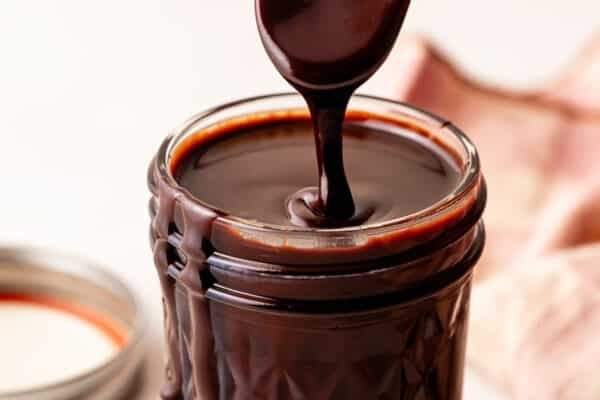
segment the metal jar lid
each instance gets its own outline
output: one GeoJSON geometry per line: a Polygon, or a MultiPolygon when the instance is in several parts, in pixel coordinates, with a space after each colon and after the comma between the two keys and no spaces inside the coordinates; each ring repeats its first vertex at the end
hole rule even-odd
{"type": "MultiPolygon", "coordinates": [[[[105,400],[132,399],[138,382],[140,367],[143,361],[145,324],[139,302],[131,291],[119,280],[109,273],[89,262],[78,258],[54,252],[30,248],[0,247],[0,295],[9,293],[27,296],[42,296],[46,298],[52,298],[91,310],[112,321],[120,327],[125,335],[124,343],[115,354],[106,361],[90,370],[81,371],[81,373],[46,385],[28,388],[11,392],[0,392],[0,400],[68,400],[66,399],[105,400]]],[[[39,338],[43,341],[43,331],[39,338]]]]}

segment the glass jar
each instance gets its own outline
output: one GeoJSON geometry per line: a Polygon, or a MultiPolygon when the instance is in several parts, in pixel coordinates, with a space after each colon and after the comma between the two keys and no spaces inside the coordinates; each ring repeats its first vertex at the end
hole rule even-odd
{"type": "Polygon", "coordinates": [[[156,263],[163,291],[168,356],[167,381],[161,394],[164,399],[243,400],[253,399],[282,400],[461,399],[467,323],[472,272],[484,246],[484,230],[481,218],[487,196],[476,150],[468,138],[452,124],[426,112],[393,101],[367,96],[354,96],[348,111],[369,112],[383,122],[401,126],[418,140],[432,141],[458,163],[462,177],[452,192],[432,206],[407,216],[377,224],[335,229],[293,228],[269,225],[229,215],[202,202],[177,183],[170,168],[181,147],[193,146],[195,136],[212,134],[227,121],[277,113],[306,112],[303,99],[295,94],[278,94],[229,103],[197,115],[164,141],[149,169],[149,185],[153,195],[149,207],[153,218],[151,237],[156,263]]]}

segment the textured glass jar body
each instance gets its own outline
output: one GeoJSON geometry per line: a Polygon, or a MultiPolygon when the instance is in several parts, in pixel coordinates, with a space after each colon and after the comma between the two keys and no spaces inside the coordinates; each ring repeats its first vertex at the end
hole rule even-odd
{"type": "Polygon", "coordinates": [[[403,105],[379,99],[356,97],[349,107],[404,119],[427,139],[443,142],[459,161],[464,176],[454,192],[435,206],[413,215],[384,224],[337,230],[284,230],[231,217],[214,216],[202,232],[192,229],[195,214],[206,214],[205,205],[178,186],[169,171],[170,155],[185,138],[222,121],[256,113],[296,109],[303,101],[295,95],[281,95],[243,101],[216,109],[194,118],[175,136],[167,139],[150,167],[152,238],[156,264],[163,288],[169,357],[167,382],[162,398],[192,400],[292,400],[461,399],[468,312],[472,270],[484,245],[484,230],[480,217],[485,204],[485,189],[475,149],[461,133],[445,121],[403,105]]]}
{"type": "Polygon", "coordinates": [[[468,277],[425,298],[413,300],[370,312],[340,315],[299,315],[295,313],[266,313],[260,310],[241,309],[220,303],[211,304],[211,314],[215,343],[215,366],[218,372],[221,399],[258,399],[281,400],[303,399],[320,400],[385,399],[461,399],[470,281],[468,277]]]}

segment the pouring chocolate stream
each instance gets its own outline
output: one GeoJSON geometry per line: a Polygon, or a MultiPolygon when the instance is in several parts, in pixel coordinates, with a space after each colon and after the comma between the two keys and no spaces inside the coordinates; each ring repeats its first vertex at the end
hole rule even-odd
{"type": "Polygon", "coordinates": [[[374,74],[386,59],[396,40],[408,9],[411,0],[256,0],[256,14],[260,35],[267,53],[283,77],[294,86],[305,99],[311,112],[314,127],[319,176],[319,188],[305,188],[289,197],[288,208],[291,220],[300,225],[322,227],[334,227],[361,223],[369,217],[370,210],[357,210],[344,168],[342,130],[347,105],[353,92],[374,74]]]}

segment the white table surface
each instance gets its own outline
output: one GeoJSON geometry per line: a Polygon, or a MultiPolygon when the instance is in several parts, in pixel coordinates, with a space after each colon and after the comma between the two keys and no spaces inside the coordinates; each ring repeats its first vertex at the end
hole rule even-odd
{"type": "MultiPolygon", "coordinates": [[[[103,263],[132,285],[144,301],[152,329],[146,385],[139,399],[155,399],[161,371],[161,313],[158,284],[152,264],[148,241],[147,191],[144,183],[147,164],[164,135],[192,113],[225,100],[287,88],[267,60],[256,36],[251,0],[107,0],[95,2],[72,0],[1,0],[0,5],[0,188],[0,243],[23,243],[77,252],[103,263]]],[[[405,31],[427,32],[477,78],[501,85],[524,88],[536,85],[553,76],[599,26],[600,3],[588,0],[507,0],[499,2],[472,0],[414,0],[405,31]]],[[[494,400],[500,398],[472,373],[467,374],[466,400],[494,400]]],[[[363,91],[388,94],[394,82],[375,78],[363,91]]],[[[384,67],[393,73],[393,64],[384,67]]]]}

